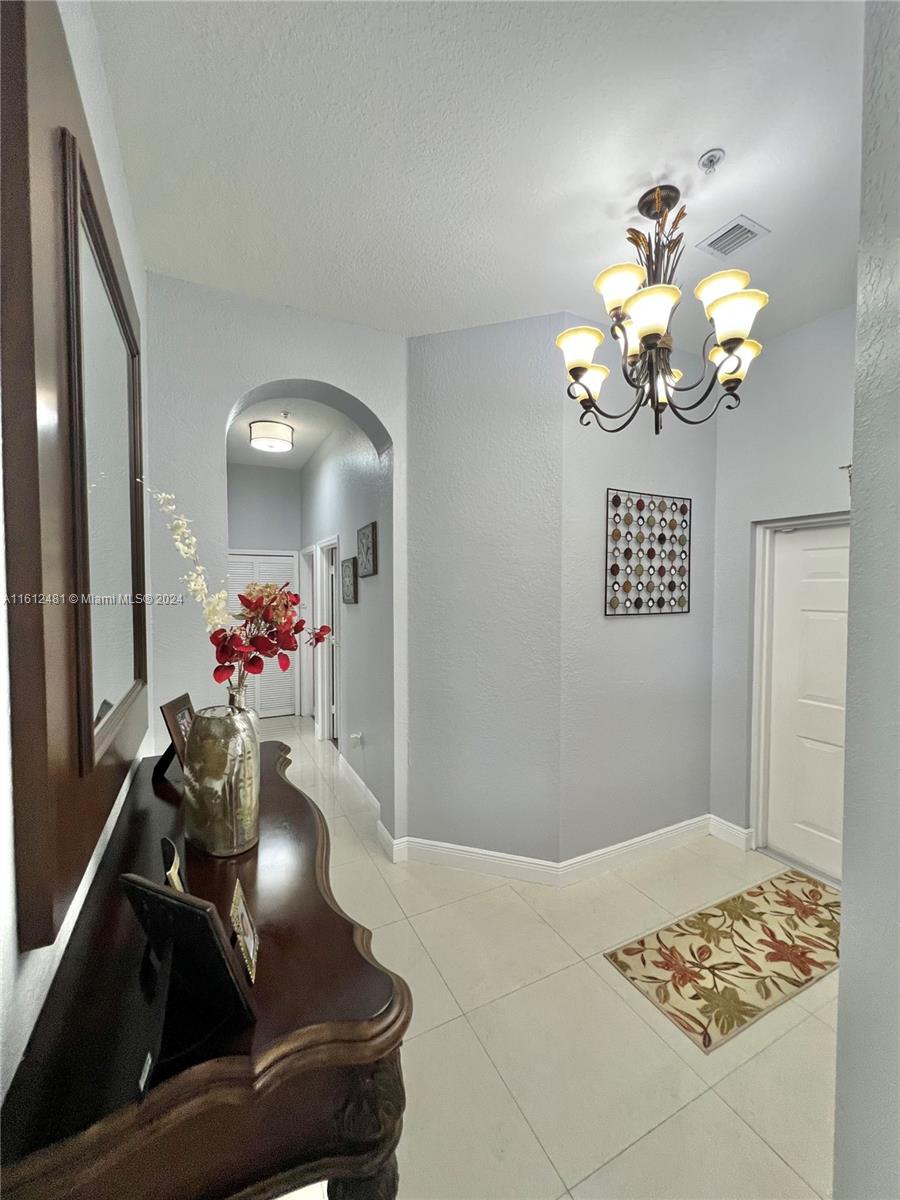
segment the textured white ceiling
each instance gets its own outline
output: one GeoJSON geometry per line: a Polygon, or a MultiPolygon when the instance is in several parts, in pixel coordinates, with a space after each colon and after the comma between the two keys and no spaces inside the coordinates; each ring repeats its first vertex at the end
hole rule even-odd
{"type": "Polygon", "coordinates": [[[301,469],[322,443],[334,430],[345,424],[347,419],[334,409],[315,401],[274,399],[260,402],[243,411],[230,425],[226,437],[226,456],[228,462],[256,466],[272,467],[297,470],[301,469]],[[294,428],[294,444],[292,450],[282,453],[264,452],[249,446],[250,422],[265,419],[284,421],[294,428]],[[285,410],[289,413],[288,418],[281,415],[285,410]]]}
{"type": "MultiPolygon", "coordinates": [[[[686,239],[693,244],[741,212],[771,228],[772,234],[734,257],[773,298],[758,327],[762,337],[800,324],[853,299],[858,212],[862,5],[857,3],[632,3],[332,3],[94,2],[94,8],[139,232],[150,269],[408,335],[561,311],[600,312],[591,284],[599,267],[631,256],[623,234],[641,190],[667,178],[682,187],[689,210],[686,239]],[[709,179],[695,165],[710,146],[725,146],[728,159],[709,179]]],[[[684,256],[680,281],[687,287],[720,265],[692,249],[684,256]]]]}

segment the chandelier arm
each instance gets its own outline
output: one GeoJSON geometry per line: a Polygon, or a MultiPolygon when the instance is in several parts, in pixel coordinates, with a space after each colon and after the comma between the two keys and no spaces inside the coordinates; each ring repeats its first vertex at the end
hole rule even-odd
{"type": "Polygon", "coordinates": [[[718,372],[715,371],[708,385],[698,399],[689,404],[672,404],[673,411],[689,412],[694,410],[701,406],[710,396],[719,382],[718,377],[718,372]]]}
{"type": "Polygon", "coordinates": [[[689,411],[697,405],[687,406],[681,409],[671,403],[669,407],[675,417],[685,423],[691,425],[698,425],[704,423],[713,417],[725,401],[725,409],[732,410],[738,408],[741,402],[740,397],[736,392],[732,393],[723,392],[719,397],[710,412],[705,416],[695,420],[689,418],[683,415],[684,411],[689,411]]]}
{"type": "Polygon", "coordinates": [[[595,420],[597,425],[605,432],[612,433],[620,432],[627,428],[635,418],[642,405],[637,401],[628,412],[618,415],[627,417],[621,424],[611,427],[604,425],[600,418],[601,411],[594,405],[590,408],[586,407],[579,420],[582,425],[587,426],[591,417],[595,420]]]}
{"type": "MultiPolygon", "coordinates": [[[[612,323],[610,330],[611,335],[620,345],[622,375],[630,388],[637,389],[640,385],[639,375],[628,370],[627,363],[627,338],[622,320],[617,320],[612,323]]],[[[642,365],[639,357],[637,365],[642,365]]]]}
{"type": "MultiPolygon", "coordinates": [[[[579,381],[573,380],[567,389],[567,394],[570,398],[578,400],[583,405],[590,405],[586,412],[594,410],[606,419],[615,421],[627,416],[636,405],[632,405],[621,413],[610,413],[599,407],[586,386],[579,381]],[[579,390],[584,394],[580,395],[579,390]]],[[[584,413],[580,419],[582,424],[587,424],[583,419],[584,413]]]]}
{"type": "Polygon", "coordinates": [[[707,354],[710,342],[715,336],[714,330],[708,334],[703,343],[701,351],[701,358],[703,362],[703,370],[701,375],[695,382],[673,387],[674,392],[687,392],[692,391],[703,384],[706,379],[708,368],[708,364],[707,354]]]}

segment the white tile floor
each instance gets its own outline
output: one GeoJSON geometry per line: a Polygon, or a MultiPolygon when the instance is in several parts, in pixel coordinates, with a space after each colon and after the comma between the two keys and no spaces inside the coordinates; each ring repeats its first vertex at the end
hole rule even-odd
{"type": "MultiPolygon", "coordinates": [[[[707,1057],[606,963],[602,951],[781,870],[780,864],[760,853],[743,853],[709,836],[591,881],[559,889],[429,865],[389,863],[375,836],[375,818],[358,788],[339,773],[333,746],[315,742],[310,722],[262,721],[263,737],[286,740],[294,757],[287,775],[319,804],[332,830],[332,888],[347,913],[372,928],[375,956],[408,979],[416,1008],[402,1053],[408,1105],[399,1153],[402,1200],[793,1200],[830,1197],[837,972],[773,1012],[707,1057]]],[[[289,1200],[326,1200],[323,1186],[293,1192],[289,1200]]]]}

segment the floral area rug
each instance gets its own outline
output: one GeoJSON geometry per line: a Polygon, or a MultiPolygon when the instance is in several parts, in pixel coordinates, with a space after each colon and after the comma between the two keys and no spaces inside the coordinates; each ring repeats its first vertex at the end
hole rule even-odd
{"type": "Polygon", "coordinates": [[[836,889],[793,868],[609,952],[604,956],[638,989],[707,1053],[837,967],[840,930],[840,894],[836,889]]]}

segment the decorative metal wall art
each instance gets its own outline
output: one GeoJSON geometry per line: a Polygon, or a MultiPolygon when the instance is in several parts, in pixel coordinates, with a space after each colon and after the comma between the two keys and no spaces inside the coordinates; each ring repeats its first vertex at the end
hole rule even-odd
{"type": "Polygon", "coordinates": [[[358,600],[358,566],[357,557],[354,556],[341,561],[341,588],[343,604],[356,604],[358,600]]]}
{"type": "Polygon", "coordinates": [[[606,616],[686,614],[690,608],[691,523],[692,499],[618,489],[607,490],[606,616]]]}
{"type": "Polygon", "coordinates": [[[376,575],[378,571],[377,550],[377,522],[373,521],[358,529],[357,535],[358,547],[358,576],[362,578],[376,575]]]}

